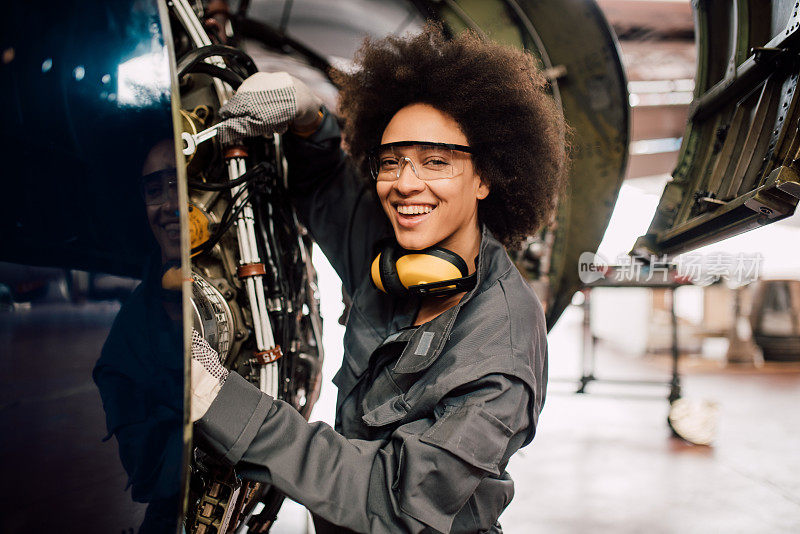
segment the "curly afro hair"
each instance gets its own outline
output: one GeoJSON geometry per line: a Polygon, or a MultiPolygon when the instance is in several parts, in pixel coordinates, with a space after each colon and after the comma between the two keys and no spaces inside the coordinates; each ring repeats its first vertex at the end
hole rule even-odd
{"type": "Polygon", "coordinates": [[[484,40],[472,32],[463,32],[451,40],[446,39],[440,24],[428,23],[421,34],[403,38],[393,36],[380,40],[367,39],[355,57],[357,69],[349,73],[335,72],[331,75],[340,89],[339,111],[344,121],[344,132],[350,154],[367,177],[367,152],[379,143],[386,126],[397,111],[411,103],[426,103],[453,117],[460,126],[474,152],[473,160],[476,171],[490,188],[490,195],[478,204],[479,218],[505,246],[513,246],[551,221],[565,183],[567,160],[565,133],[567,128],[561,111],[547,92],[547,82],[537,65],[537,60],[526,51],[484,40]]]}

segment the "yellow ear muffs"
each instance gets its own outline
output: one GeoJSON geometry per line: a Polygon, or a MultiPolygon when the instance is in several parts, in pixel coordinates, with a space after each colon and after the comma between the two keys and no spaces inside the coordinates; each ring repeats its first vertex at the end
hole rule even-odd
{"type": "Polygon", "coordinates": [[[420,251],[407,251],[394,244],[390,244],[384,248],[371,264],[371,277],[376,287],[382,291],[393,296],[424,295],[436,295],[443,296],[466,291],[475,286],[476,274],[468,275],[467,265],[461,257],[449,250],[439,247],[433,247],[420,251]]]}
{"type": "Polygon", "coordinates": [[[455,279],[463,276],[460,270],[450,261],[437,256],[425,253],[414,253],[401,256],[396,262],[396,267],[400,280],[404,287],[408,288],[414,286],[455,279]]]}

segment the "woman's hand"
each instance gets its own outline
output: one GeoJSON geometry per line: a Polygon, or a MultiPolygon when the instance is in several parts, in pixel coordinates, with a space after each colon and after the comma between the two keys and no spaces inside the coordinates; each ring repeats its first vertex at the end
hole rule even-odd
{"type": "Polygon", "coordinates": [[[321,102],[303,82],[285,72],[258,72],[245,80],[234,95],[220,110],[220,116],[223,120],[218,126],[222,142],[231,143],[243,138],[285,132],[290,125],[301,134],[313,129],[319,124],[321,117],[321,102]]]}
{"type": "Polygon", "coordinates": [[[228,376],[229,372],[220,362],[218,354],[198,332],[192,329],[191,381],[190,418],[192,423],[203,417],[218,393],[228,376]]]}

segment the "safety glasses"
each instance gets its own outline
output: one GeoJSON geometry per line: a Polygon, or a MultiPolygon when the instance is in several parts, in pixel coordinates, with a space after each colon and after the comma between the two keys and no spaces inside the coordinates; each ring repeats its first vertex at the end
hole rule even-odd
{"type": "Polygon", "coordinates": [[[420,179],[428,181],[454,177],[463,173],[465,164],[473,150],[468,146],[446,143],[414,141],[403,141],[383,144],[370,150],[367,154],[371,176],[377,181],[393,181],[399,179],[405,165],[410,164],[415,175],[420,179]]]}

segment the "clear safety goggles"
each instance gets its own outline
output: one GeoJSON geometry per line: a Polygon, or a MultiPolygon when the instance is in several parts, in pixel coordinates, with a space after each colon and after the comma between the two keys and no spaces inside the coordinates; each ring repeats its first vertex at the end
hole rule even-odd
{"type": "Polygon", "coordinates": [[[140,183],[142,196],[146,205],[159,205],[166,204],[169,200],[177,201],[177,172],[175,168],[169,168],[156,171],[142,177],[140,183]]]}
{"type": "Polygon", "coordinates": [[[376,181],[396,181],[406,165],[410,165],[415,175],[419,178],[426,181],[455,177],[463,173],[466,162],[472,152],[469,146],[445,143],[412,141],[403,141],[383,144],[371,150],[368,154],[368,158],[371,175],[376,181]]]}

